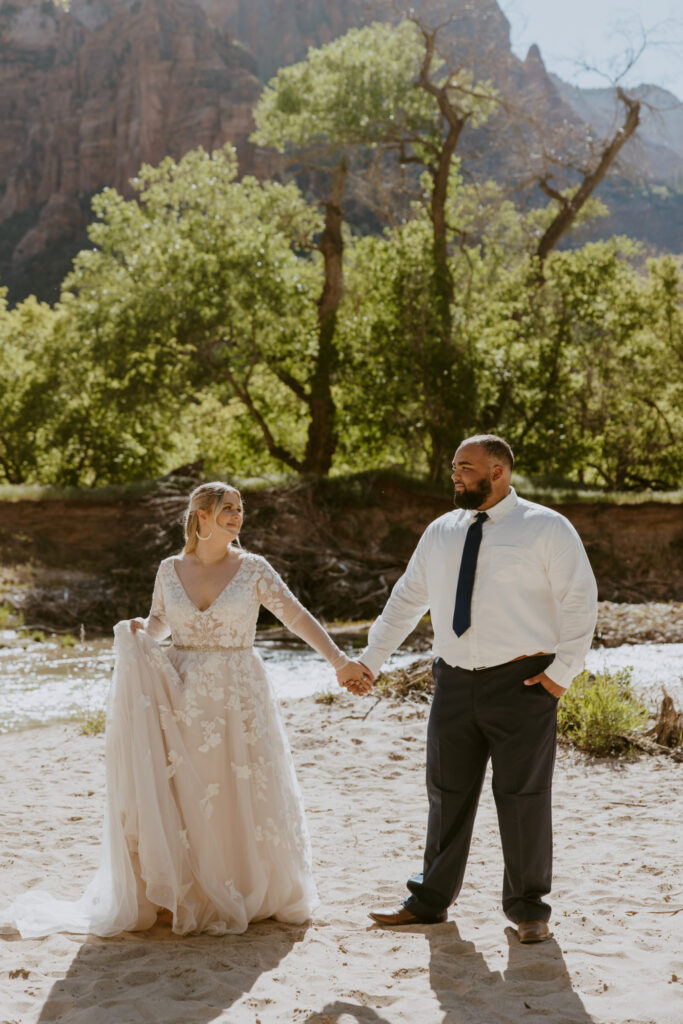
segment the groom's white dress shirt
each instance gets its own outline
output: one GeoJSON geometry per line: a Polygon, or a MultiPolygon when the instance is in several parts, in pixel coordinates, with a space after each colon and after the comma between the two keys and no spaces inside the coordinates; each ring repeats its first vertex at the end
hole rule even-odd
{"type": "Polygon", "coordinates": [[[422,536],[403,576],[398,580],[383,611],[369,631],[368,646],[359,659],[374,673],[430,610],[434,636],[432,652],[448,664],[469,670],[498,665],[522,656],[543,652],[554,653],[554,660],[545,671],[552,680],[565,688],[581,670],[593,636],[597,613],[597,588],[591,567],[577,532],[564,516],[544,506],[519,498],[512,487],[507,496],[488,510],[479,551],[471,607],[471,625],[460,638],[453,631],[453,616],[458,576],[466,534],[477,510],[452,510],[430,524],[422,536]]]}

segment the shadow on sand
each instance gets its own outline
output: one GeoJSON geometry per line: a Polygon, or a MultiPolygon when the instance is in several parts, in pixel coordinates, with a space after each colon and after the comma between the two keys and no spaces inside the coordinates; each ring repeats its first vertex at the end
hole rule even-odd
{"type": "MultiPolygon", "coordinates": [[[[117,1024],[170,1019],[209,1024],[249,992],[262,974],[273,970],[305,936],[308,928],[269,921],[253,924],[245,934],[220,938],[207,936],[179,937],[159,926],[146,933],[129,933],[113,939],[88,938],[81,946],[65,977],[55,982],[38,1018],[38,1024],[86,1024],[96,1008],[98,1024],[117,1024]]],[[[566,1024],[595,1024],[572,987],[562,953],[554,939],[528,947],[520,944],[513,928],[507,928],[508,962],[504,972],[491,970],[473,942],[463,940],[454,921],[439,926],[402,929],[423,934],[430,947],[429,984],[439,1005],[437,1009],[431,999],[420,1016],[420,1024],[541,1024],[549,1019],[566,1024]]],[[[302,1024],[394,1024],[396,1017],[387,1005],[373,1007],[371,994],[365,1004],[336,999],[308,1016],[302,1024]]],[[[253,1007],[254,1020],[283,1022],[275,1002],[265,1009],[256,998],[253,1007]]],[[[394,989],[397,1003],[409,992],[407,978],[394,989]]],[[[415,978],[424,993],[427,977],[415,978]]]]}
{"type": "Polygon", "coordinates": [[[520,1020],[527,1024],[555,1019],[563,1024],[593,1024],[593,1020],[573,988],[561,949],[553,937],[542,943],[522,945],[513,927],[506,928],[508,962],[503,973],[491,970],[473,942],[462,940],[456,923],[448,922],[428,932],[430,947],[430,984],[444,1011],[443,1024],[482,1024],[517,1024],[520,1020]]]}
{"type": "Polygon", "coordinates": [[[263,973],[273,970],[305,936],[308,925],[289,925],[270,920],[250,925],[246,933],[218,938],[204,935],[183,937],[174,935],[168,927],[157,926],[145,933],[126,933],[111,939],[87,938],[71,963],[65,976],[54,983],[38,1019],[38,1023],[83,1024],[96,1018],[91,1014],[96,1008],[98,1024],[129,1024],[140,1021],[162,1021],[169,1017],[198,1024],[208,1024],[247,993],[263,973]]]}
{"type": "MultiPolygon", "coordinates": [[[[483,956],[472,942],[463,940],[455,922],[426,928],[402,929],[424,934],[430,946],[429,984],[440,1005],[439,1009],[426,1007],[420,1013],[419,1024],[520,1024],[541,1024],[549,1019],[566,1024],[595,1024],[578,995],[574,992],[560,947],[554,939],[535,945],[520,945],[515,929],[507,928],[508,962],[504,972],[490,970],[483,956]]],[[[380,1010],[372,1007],[338,1000],[309,1015],[304,1024],[352,1024],[393,1024],[396,1018],[389,1009],[380,1010]]],[[[395,995],[400,1002],[401,994],[398,988],[395,995]]]]}

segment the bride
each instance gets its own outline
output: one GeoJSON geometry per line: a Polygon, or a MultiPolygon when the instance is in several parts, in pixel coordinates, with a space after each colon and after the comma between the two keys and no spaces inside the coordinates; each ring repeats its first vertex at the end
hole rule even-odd
{"type": "Polygon", "coordinates": [[[20,896],[0,917],[0,929],[34,937],[61,931],[114,935],[122,931],[146,929],[165,917],[176,933],[201,932],[219,934],[244,932],[249,922],[269,917],[296,924],[308,919],[318,902],[302,801],[274,692],[253,645],[259,606],[263,605],[333,665],[339,682],[358,694],[371,687],[367,669],[346,657],[264,558],[235,546],[244,516],[239,492],[221,482],[202,484],[191,493],[185,516],[185,545],[181,554],[164,559],[158,569],[149,617],[117,623],[115,630],[116,667],[107,710],[106,761],[107,798],[100,866],[81,899],[71,903],[34,889],[20,896]],[[162,647],[156,642],[172,634],[172,645],[162,647]]]}

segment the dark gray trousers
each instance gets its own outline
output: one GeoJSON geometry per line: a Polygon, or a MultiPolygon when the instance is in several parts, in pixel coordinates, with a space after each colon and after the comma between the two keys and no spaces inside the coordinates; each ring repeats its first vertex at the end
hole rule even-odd
{"type": "Polygon", "coordinates": [[[407,882],[411,894],[404,903],[409,910],[424,921],[441,917],[457,896],[462,886],[478,802],[489,757],[492,761],[493,783],[504,861],[502,903],[505,914],[513,922],[550,919],[550,906],[541,898],[550,892],[552,873],[551,785],[555,758],[557,701],[540,683],[526,688],[524,680],[544,670],[554,658],[545,654],[486,669],[470,671],[450,666],[438,658],[434,664],[435,693],[429,718],[427,744],[427,782],[429,813],[423,872],[407,882]]]}

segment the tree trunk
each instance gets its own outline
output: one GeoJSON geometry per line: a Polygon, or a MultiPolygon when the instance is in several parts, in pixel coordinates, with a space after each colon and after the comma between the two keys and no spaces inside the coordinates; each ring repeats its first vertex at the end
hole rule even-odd
{"type": "MultiPolygon", "coordinates": [[[[447,451],[444,446],[444,439],[442,435],[442,424],[435,424],[436,429],[429,430],[430,438],[430,449],[428,477],[429,482],[435,484],[442,481],[446,468],[447,451]]],[[[460,438],[453,439],[448,438],[451,442],[450,447],[448,451],[457,449],[460,438]]]]}
{"type": "Polygon", "coordinates": [[[448,452],[459,444],[464,425],[469,421],[469,412],[475,385],[463,346],[453,335],[454,282],[448,256],[448,228],[446,214],[451,167],[462,133],[470,114],[460,112],[449,93],[449,82],[437,86],[432,77],[432,71],[438,27],[430,30],[412,15],[423,35],[425,46],[424,57],[416,85],[435,98],[442,118],[443,133],[440,145],[433,147],[431,157],[424,161],[430,172],[433,184],[430,208],[433,266],[430,294],[424,297],[430,304],[423,357],[425,361],[426,425],[430,440],[429,479],[435,482],[446,473],[448,452]]]}
{"type": "Polygon", "coordinates": [[[311,379],[309,401],[310,419],[306,449],[303,464],[303,472],[318,475],[328,475],[337,444],[335,425],[336,410],[331,388],[332,378],[337,362],[337,353],[335,337],[337,312],[344,292],[343,265],[343,239],[342,235],[343,213],[341,205],[348,172],[347,158],[343,157],[334,171],[330,195],[325,204],[325,225],[319,246],[324,262],[324,286],[318,305],[318,352],[315,369],[311,379]]]}
{"type": "Polygon", "coordinates": [[[448,241],[445,209],[448,195],[448,185],[452,158],[455,153],[464,122],[456,120],[450,126],[440,154],[438,164],[433,173],[433,190],[431,199],[430,212],[433,229],[433,249],[435,276],[434,282],[440,322],[442,326],[443,338],[450,340],[452,320],[451,310],[454,294],[453,280],[448,261],[448,241]]]}

